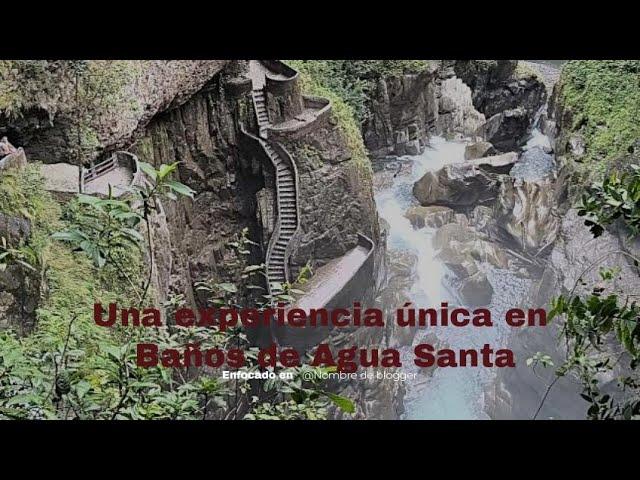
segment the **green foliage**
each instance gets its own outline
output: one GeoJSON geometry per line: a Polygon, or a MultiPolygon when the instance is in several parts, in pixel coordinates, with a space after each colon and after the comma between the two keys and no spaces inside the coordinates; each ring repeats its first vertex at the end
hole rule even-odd
{"type": "Polygon", "coordinates": [[[351,105],[345,99],[352,95],[350,87],[339,87],[331,73],[330,63],[323,61],[310,61],[297,60],[287,62],[300,73],[300,79],[303,90],[306,94],[328,98],[332,103],[332,117],[337,124],[355,161],[359,165],[369,168],[368,158],[353,105],[364,105],[363,95],[358,93],[360,87],[354,85],[353,92],[360,100],[353,100],[351,105]]]}
{"type": "MultiPolygon", "coordinates": [[[[567,359],[556,371],[557,377],[573,374],[581,381],[583,388],[582,398],[591,404],[586,414],[591,418],[595,419],[640,417],[640,385],[635,371],[640,364],[640,307],[635,301],[621,300],[615,293],[604,294],[604,287],[596,285],[588,296],[560,296],[554,299],[548,320],[560,315],[564,317],[561,331],[567,346],[567,359]],[[619,387],[628,395],[617,398],[601,393],[599,377],[616,368],[623,356],[606,351],[605,347],[610,343],[610,337],[615,338],[623,348],[628,360],[627,369],[631,373],[618,378],[619,387]]],[[[602,278],[611,278],[607,272],[602,278]]]]}
{"type": "MultiPolygon", "coordinates": [[[[152,181],[135,192],[138,202],[80,196],[62,209],[44,189],[37,165],[31,165],[21,172],[8,172],[0,178],[0,198],[3,212],[27,216],[32,222],[32,235],[24,245],[13,247],[1,243],[2,262],[24,262],[25,267],[39,270],[43,280],[35,330],[29,336],[21,337],[11,330],[0,331],[0,419],[189,419],[212,418],[261,418],[325,418],[330,402],[350,413],[355,409],[349,400],[321,390],[315,380],[305,381],[300,375],[311,367],[303,366],[293,370],[293,378],[270,383],[264,391],[255,390],[255,382],[244,380],[224,380],[209,371],[180,368],[141,368],[136,366],[135,344],[143,342],[157,344],[160,349],[184,349],[187,344],[197,343],[200,348],[243,348],[248,360],[247,370],[257,370],[256,349],[251,347],[242,329],[231,329],[221,333],[217,327],[103,328],[92,322],[93,303],[131,306],[141,299],[138,286],[145,281],[141,258],[141,237],[134,229],[157,208],[159,199],[194,194],[187,187],[170,179],[176,165],[162,166],[157,170],[145,164],[143,168],[152,181]]],[[[236,278],[225,282],[203,282],[210,305],[238,306],[255,276],[264,274],[264,266],[246,265],[252,243],[245,228],[228,246],[230,257],[227,263],[236,278]]],[[[184,304],[184,296],[173,296],[164,305],[169,317],[184,304]]]]}
{"type": "Polygon", "coordinates": [[[606,226],[611,224],[618,219],[622,220],[629,230],[631,236],[636,237],[640,232],[640,165],[631,165],[631,172],[619,176],[617,172],[612,173],[602,181],[593,183],[589,189],[583,195],[578,210],[578,215],[585,217],[585,225],[589,226],[594,237],[600,236],[606,226]]]}
{"type": "Polygon", "coordinates": [[[142,219],[141,215],[133,210],[129,200],[116,200],[110,197],[106,199],[85,195],[79,195],[71,203],[67,211],[72,228],[53,234],[52,239],[68,242],[76,248],[83,251],[93,262],[97,268],[104,267],[108,260],[114,261],[115,253],[133,247],[140,249],[144,239],[136,228],[142,219]]]}
{"type": "Polygon", "coordinates": [[[41,175],[39,164],[28,164],[23,170],[4,170],[0,176],[0,207],[5,214],[16,216],[22,216],[32,221],[37,229],[45,229],[53,224],[60,214],[60,209],[58,205],[44,189],[44,180],[41,175]]]}
{"type": "Polygon", "coordinates": [[[17,248],[13,248],[8,245],[5,237],[0,237],[0,272],[5,271],[9,265],[16,264],[32,271],[38,271],[38,265],[41,261],[40,257],[34,249],[28,246],[24,246],[17,248]]]}
{"type": "Polygon", "coordinates": [[[566,63],[562,72],[559,85],[560,101],[566,109],[572,112],[573,130],[579,130],[585,139],[586,147],[585,162],[591,164],[600,162],[606,164],[626,153],[640,135],[640,60],[579,60],[566,63]]]}

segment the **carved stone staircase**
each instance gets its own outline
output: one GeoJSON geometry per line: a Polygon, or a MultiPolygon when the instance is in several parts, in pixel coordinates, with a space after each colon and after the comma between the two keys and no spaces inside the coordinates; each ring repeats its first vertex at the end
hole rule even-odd
{"type": "Polygon", "coordinates": [[[262,138],[267,138],[267,128],[270,124],[267,106],[266,105],[266,98],[264,88],[252,90],[252,97],[256,115],[259,132],[259,136],[262,138]]]}
{"type": "Polygon", "coordinates": [[[293,161],[283,148],[278,145],[273,145],[261,138],[260,143],[275,168],[276,182],[277,214],[276,226],[268,246],[266,258],[266,265],[269,288],[271,296],[283,292],[279,285],[289,280],[288,264],[289,250],[289,245],[299,226],[297,190],[297,173],[293,161]]]}
{"type": "Polygon", "coordinates": [[[276,190],[277,218],[275,228],[269,243],[265,260],[268,288],[269,294],[273,296],[282,293],[282,284],[289,281],[288,259],[290,254],[289,247],[292,239],[299,227],[299,220],[297,190],[298,181],[295,162],[288,152],[278,143],[267,140],[267,132],[271,125],[266,100],[263,78],[255,78],[252,93],[252,97],[258,128],[258,138],[254,137],[259,143],[274,167],[276,179],[276,190]]]}

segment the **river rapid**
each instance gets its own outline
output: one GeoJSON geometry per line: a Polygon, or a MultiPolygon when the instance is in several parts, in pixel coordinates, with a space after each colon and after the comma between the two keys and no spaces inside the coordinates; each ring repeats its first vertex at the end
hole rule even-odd
{"type": "MultiPolygon", "coordinates": [[[[438,257],[438,252],[432,244],[436,229],[427,227],[416,229],[404,215],[409,208],[418,204],[412,193],[413,184],[429,170],[437,170],[448,164],[463,162],[466,141],[448,141],[441,137],[432,137],[424,154],[377,161],[374,165],[375,175],[375,198],[379,214],[387,231],[387,259],[391,279],[382,295],[383,302],[397,302],[386,307],[401,308],[405,301],[412,301],[412,308],[438,308],[441,302],[448,302],[451,308],[464,305],[457,292],[452,273],[438,257]]],[[[418,372],[418,380],[406,382],[404,419],[488,419],[485,409],[485,391],[492,387],[497,369],[481,367],[433,368],[418,368],[413,365],[413,349],[416,344],[431,343],[437,348],[471,348],[480,350],[485,344],[490,344],[494,350],[507,347],[511,328],[503,321],[506,310],[524,304],[533,279],[521,269],[499,269],[482,262],[478,267],[486,274],[494,292],[489,307],[493,321],[493,327],[427,327],[417,331],[411,343],[401,347],[404,370],[408,373],[418,372]]],[[[547,147],[550,140],[536,129],[524,149],[536,146],[547,147]]],[[[527,360],[516,358],[516,362],[527,360]]]]}

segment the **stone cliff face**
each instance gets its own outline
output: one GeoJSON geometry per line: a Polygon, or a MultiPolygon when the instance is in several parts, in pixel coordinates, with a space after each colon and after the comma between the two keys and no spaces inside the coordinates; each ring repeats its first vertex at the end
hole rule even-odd
{"type": "Polygon", "coordinates": [[[421,73],[379,77],[369,102],[370,117],[365,122],[362,129],[366,146],[373,156],[416,154],[421,153],[427,144],[429,135],[481,137],[492,143],[499,152],[506,152],[520,147],[531,130],[536,113],[544,103],[547,94],[545,84],[533,72],[513,61],[433,61],[428,64],[429,68],[421,73]]]}
{"type": "MultiPolygon", "coordinates": [[[[542,125],[544,132],[553,138],[556,158],[560,168],[559,178],[551,184],[541,184],[539,194],[551,195],[561,187],[563,194],[552,199],[557,219],[548,225],[557,229],[557,234],[536,281],[530,291],[531,304],[548,306],[552,298],[576,288],[576,292],[588,293],[592,287],[600,281],[599,267],[621,269],[606,288],[623,294],[640,292],[640,278],[638,270],[626,256],[618,252],[624,251],[637,255],[638,240],[629,242],[626,231],[615,225],[595,239],[584,223],[584,218],[578,216],[574,207],[577,191],[583,191],[589,175],[595,173],[592,163],[589,174],[577,173],[589,153],[593,154],[594,146],[589,144],[586,125],[597,120],[565,102],[561,91],[567,86],[561,82],[556,85],[549,106],[549,117],[542,125]],[[581,276],[585,284],[576,283],[581,276]],[[581,122],[576,120],[581,114],[581,122]]],[[[515,369],[499,371],[495,387],[487,392],[488,413],[496,419],[532,419],[548,387],[554,379],[553,368],[539,369],[535,372],[520,361],[515,369]]],[[[579,379],[563,377],[551,388],[538,416],[539,419],[585,419],[588,405],[580,396],[581,390],[579,379]]],[[[512,348],[517,355],[527,358],[538,352],[549,354],[557,367],[565,360],[563,346],[558,344],[559,322],[555,321],[549,327],[542,329],[529,329],[516,332],[512,340],[512,348]]],[[[626,153],[606,162],[606,168],[624,169],[628,165],[639,160],[632,147],[626,153]]],[[[599,379],[603,390],[609,393],[615,392],[616,376],[622,373],[617,368],[599,379]]],[[[618,348],[611,344],[601,346],[602,353],[617,358],[620,353],[618,348]]],[[[616,116],[624,109],[609,105],[596,113],[616,112],[616,116]]],[[[599,89],[590,100],[598,99],[606,93],[599,89]]],[[[605,83],[593,82],[601,89],[606,87],[605,83]]],[[[603,131],[608,122],[600,118],[603,131]]],[[[552,231],[548,228],[539,232],[546,234],[552,231]]],[[[581,108],[585,102],[578,102],[581,108]]]]}
{"type": "Polygon", "coordinates": [[[438,113],[437,89],[436,84],[437,70],[433,68],[427,71],[417,74],[381,78],[377,80],[375,93],[371,96],[370,105],[371,116],[363,127],[363,137],[368,150],[375,156],[383,156],[389,154],[418,154],[424,149],[428,133],[435,125],[438,113]]]}
{"type": "Polygon", "coordinates": [[[300,181],[300,198],[304,199],[301,208],[302,230],[294,246],[292,261],[295,266],[302,266],[308,261],[320,265],[331,259],[342,255],[355,246],[357,232],[363,233],[378,243],[380,236],[375,203],[373,197],[371,174],[370,167],[357,162],[351,157],[348,149],[336,126],[329,124],[299,139],[284,143],[297,162],[300,181]]]}
{"type": "Polygon", "coordinates": [[[134,61],[110,61],[0,61],[0,135],[8,135],[15,144],[23,145],[30,160],[48,163],[83,161],[89,161],[105,150],[113,150],[130,144],[131,138],[142,132],[155,115],[185,102],[228,64],[228,60],[198,61],[174,61],[156,60],[134,61]]]}
{"type": "Polygon", "coordinates": [[[467,136],[473,136],[478,127],[484,122],[484,116],[475,109],[472,103],[471,91],[444,62],[433,61],[428,63],[429,68],[420,73],[399,75],[378,78],[375,91],[371,95],[369,103],[370,117],[363,126],[363,137],[368,150],[375,157],[382,157],[386,155],[415,155],[421,153],[428,144],[428,137],[433,134],[452,136],[456,134],[467,136]]]}
{"type": "Polygon", "coordinates": [[[472,89],[473,104],[477,110],[485,115],[487,122],[477,133],[492,144],[498,151],[505,152],[522,146],[531,130],[537,112],[545,102],[547,95],[545,83],[535,73],[517,61],[454,61],[453,68],[456,75],[472,89]]]}
{"type": "MultiPolygon", "coordinates": [[[[156,165],[180,162],[178,170],[180,181],[188,185],[197,192],[194,202],[185,198],[178,203],[168,201],[163,205],[164,215],[157,217],[154,233],[161,256],[156,258],[157,272],[156,287],[163,300],[169,293],[184,294],[194,303],[193,283],[211,278],[226,279],[229,273],[226,268],[231,252],[225,245],[245,227],[249,229],[251,239],[259,240],[262,234],[256,216],[256,192],[264,186],[263,163],[258,159],[242,155],[238,128],[239,122],[249,120],[244,114],[250,106],[248,98],[225,95],[225,86],[222,76],[218,75],[211,80],[205,89],[197,93],[182,105],[156,116],[148,125],[131,149],[143,161],[156,165]]],[[[264,253],[253,250],[250,260],[260,263],[264,253]]]]}

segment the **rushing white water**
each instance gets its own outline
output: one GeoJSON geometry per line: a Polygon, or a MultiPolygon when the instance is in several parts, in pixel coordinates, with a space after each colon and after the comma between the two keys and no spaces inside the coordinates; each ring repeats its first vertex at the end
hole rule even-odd
{"type": "MultiPolygon", "coordinates": [[[[380,216],[389,223],[387,248],[392,262],[395,255],[409,251],[416,259],[409,296],[414,308],[439,307],[441,302],[446,301],[453,305],[459,304],[455,291],[448,287],[448,270],[436,256],[431,240],[435,231],[429,228],[415,229],[404,215],[407,209],[418,204],[412,194],[413,184],[429,170],[437,170],[447,164],[463,162],[465,143],[449,141],[436,137],[431,139],[431,146],[421,155],[400,159],[411,162],[411,173],[396,176],[392,185],[377,192],[375,197],[380,216]]],[[[406,419],[479,419],[488,418],[484,412],[483,390],[493,377],[492,369],[477,367],[436,369],[426,381],[407,386],[406,419]]],[[[494,322],[495,326],[483,328],[463,327],[444,327],[430,328],[438,337],[438,348],[481,348],[487,342],[495,348],[501,348],[506,332],[502,322],[494,322]]],[[[486,265],[481,265],[495,291],[499,291],[489,307],[495,319],[511,306],[505,305],[524,292],[527,286],[508,272],[495,270],[486,265]]],[[[426,330],[418,331],[414,344],[423,343],[426,330]]],[[[409,370],[413,367],[405,364],[409,370]]]]}

